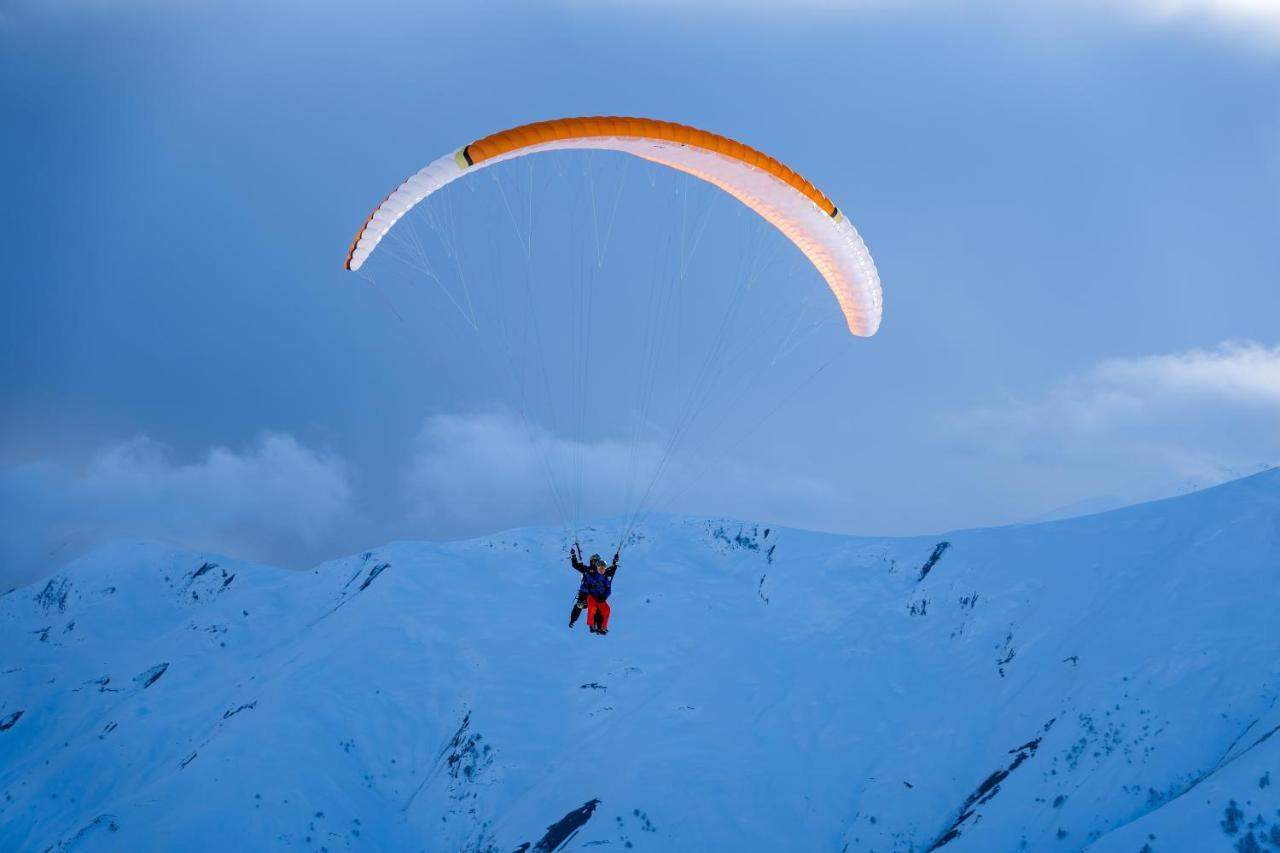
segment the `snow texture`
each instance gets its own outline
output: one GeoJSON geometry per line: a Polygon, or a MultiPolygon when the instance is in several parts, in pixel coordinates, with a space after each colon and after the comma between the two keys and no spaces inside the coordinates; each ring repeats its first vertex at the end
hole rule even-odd
{"type": "MultiPolygon", "coordinates": [[[[739,851],[1280,851],[1280,472],[1269,472],[1192,495],[1067,521],[904,539],[851,538],[733,522],[651,517],[622,556],[608,637],[566,627],[579,576],[569,568],[563,533],[533,528],[455,544],[399,543],[298,573],[147,543],[118,544],[83,557],[54,576],[0,598],[0,850],[566,851],[570,850],[739,851]]],[[[611,525],[582,532],[587,550],[612,551],[611,525]]]]}

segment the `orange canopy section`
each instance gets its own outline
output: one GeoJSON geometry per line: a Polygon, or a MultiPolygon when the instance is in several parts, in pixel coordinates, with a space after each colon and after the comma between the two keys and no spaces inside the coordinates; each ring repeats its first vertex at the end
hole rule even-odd
{"type": "Polygon", "coordinates": [[[681,145],[689,145],[717,153],[746,163],[777,178],[803,194],[829,215],[836,216],[837,210],[833,202],[797,173],[777,160],[747,145],[717,134],[680,124],[644,118],[620,117],[582,117],[550,120],[523,125],[487,136],[464,148],[464,155],[470,163],[478,163],[531,146],[574,139],[631,137],[664,141],[681,145]]]}
{"type": "Polygon", "coordinates": [[[579,117],[536,122],[489,135],[428,164],[389,194],[368,218],[349,247],[345,268],[358,271],[396,222],[423,199],[465,175],[505,161],[542,152],[570,150],[612,150],[638,157],[685,173],[720,188],[760,215],[796,245],[824,278],[840,306],[851,334],[873,336],[881,323],[882,295],[877,269],[860,235],[833,202],[804,178],[774,158],[727,137],[677,123],[641,118],[617,117],[579,117]]]}

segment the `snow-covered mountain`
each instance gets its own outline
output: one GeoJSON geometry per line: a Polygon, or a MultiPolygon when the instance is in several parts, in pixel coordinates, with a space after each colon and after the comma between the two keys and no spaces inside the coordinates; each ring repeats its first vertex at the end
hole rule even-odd
{"type": "MultiPolygon", "coordinates": [[[[906,539],[849,538],[726,521],[651,518],[624,551],[607,638],[565,626],[578,579],[566,562],[564,532],[533,528],[451,545],[400,543],[298,573],[150,544],[121,544],[83,557],[49,579],[0,597],[0,850],[110,850],[743,851],[1280,850],[1280,472],[1272,471],[1184,497],[1060,522],[906,539]]],[[[585,548],[608,552],[612,526],[582,533],[585,548]]]]}
{"type": "Polygon", "coordinates": [[[1240,468],[1222,466],[1212,473],[1193,478],[1189,477],[1157,484],[1148,481],[1134,482],[1114,493],[1096,495],[1072,502],[1021,520],[1027,523],[1054,521],[1100,513],[1135,504],[1188,494],[1276,468],[1273,463],[1265,462],[1250,467],[1240,468]]]}

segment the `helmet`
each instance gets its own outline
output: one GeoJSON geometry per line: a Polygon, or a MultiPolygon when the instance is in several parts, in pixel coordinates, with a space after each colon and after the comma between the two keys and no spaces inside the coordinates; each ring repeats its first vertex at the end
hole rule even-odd
{"type": "Polygon", "coordinates": [[[602,563],[604,562],[599,554],[592,554],[589,561],[590,564],[602,563]]]}

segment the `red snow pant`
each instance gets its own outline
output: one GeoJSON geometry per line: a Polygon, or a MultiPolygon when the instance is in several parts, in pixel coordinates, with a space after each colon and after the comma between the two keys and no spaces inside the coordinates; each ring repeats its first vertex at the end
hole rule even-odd
{"type": "Polygon", "coordinates": [[[599,600],[593,596],[587,594],[587,615],[589,628],[596,626],[596,614],[599,612],[601,619],[600,627],[607,631],[610,614],[610,607],[606,600],[599,600]]]}

